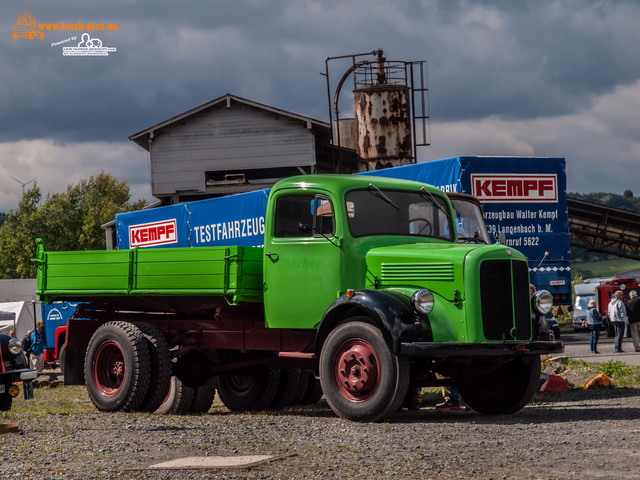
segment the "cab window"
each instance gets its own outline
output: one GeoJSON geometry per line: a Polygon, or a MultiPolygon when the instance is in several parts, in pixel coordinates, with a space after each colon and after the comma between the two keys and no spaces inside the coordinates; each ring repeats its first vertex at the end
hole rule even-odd
{"type": "Polygon", "coordinates": [[[335,235],[335,218],[333,206],[330,200],[324,195],[315,194],[313,195],[287,195],[278,197],[276,201],[276,208],[274,232],[274,236],[281,238],[325,236],[335,235]]]}

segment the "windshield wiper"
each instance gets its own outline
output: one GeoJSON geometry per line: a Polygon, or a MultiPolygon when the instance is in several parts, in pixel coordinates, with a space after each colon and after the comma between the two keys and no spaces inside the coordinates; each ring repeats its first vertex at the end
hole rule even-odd
{"type": "Polygon", "coordinates": [[[379,189],[374,185],[371,182],[368,187],[368,191],[377,197],[381,199],[387,203],[391,205],[399,211],[401,210],[400,208],[379,189]]]}
{"type": "Polygon", "coordinates": [[[421,186],[420,191],[422,194],[426,194],[425,193],[429,196],[422,195],[424,196],[423,197],[428,199],[448,218],[451,214],[444,210],[444,209],[434,197],[432,193],[425,188],[421,186]]]}
{"type": "Polygon", "coordinates": [[[465,243],[471,243],[478,244],[483,243],[481,244],[486,244],[486,242],[479,236],[478,232],[475,232],[473,236],[473,237],[458,235],[458,239],[461,240],[465,241],[465,243]]]}

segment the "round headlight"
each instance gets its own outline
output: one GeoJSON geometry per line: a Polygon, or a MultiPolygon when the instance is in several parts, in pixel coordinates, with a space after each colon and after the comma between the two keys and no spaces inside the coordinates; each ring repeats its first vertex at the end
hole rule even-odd
{"type": "Polygon", "coordinates": [[[548,313],[551,309],[553,305],[553,297],[551,293],[545,290],[540,290],[535,292],[532,298],[532,305],[535,311],[540,314],[544,314],[548,313]]]}
{"type": "Polygon", "coordinates": [[[14,355],[18,355],[22,350],[22,345],[21,341],[16,338],[13,338],[9,341],[8,346],[9,352],[13,354],[14,355]]]}
{"type": "Polygon", "coordinates": [[[427,289],[422,289],[415,292],[412,297],[412,302],[416,310],[421,313],[426,314],[430,313],[434,305],[434,297],[432,293],[427,289]]]}

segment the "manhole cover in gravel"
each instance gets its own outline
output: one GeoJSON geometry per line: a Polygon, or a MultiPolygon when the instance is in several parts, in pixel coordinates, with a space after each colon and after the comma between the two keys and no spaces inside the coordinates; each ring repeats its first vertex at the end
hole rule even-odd
{"type": "Polygon", "coordinates": [[[150,465],[144,469],[157,470],[171,470],[194,469],[231,468],[245,468],[287,457],[292,455],[239,455],[237,456],[215,456],[193,457],[187,457],[150,465]]]}

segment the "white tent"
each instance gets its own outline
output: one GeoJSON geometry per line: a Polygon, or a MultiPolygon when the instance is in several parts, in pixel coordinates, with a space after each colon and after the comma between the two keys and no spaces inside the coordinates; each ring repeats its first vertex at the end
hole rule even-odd
{"type": "Polygon", "coordinates": [[[12,302],[0,303],[0,333],[4,333],[9,334],[10,330],[15,330],[15,334],[17,338],[22,339],[26,335],[27,331],[35,327],[34,314],[31,302],[20,301],[18,302],[12,302]]]}

